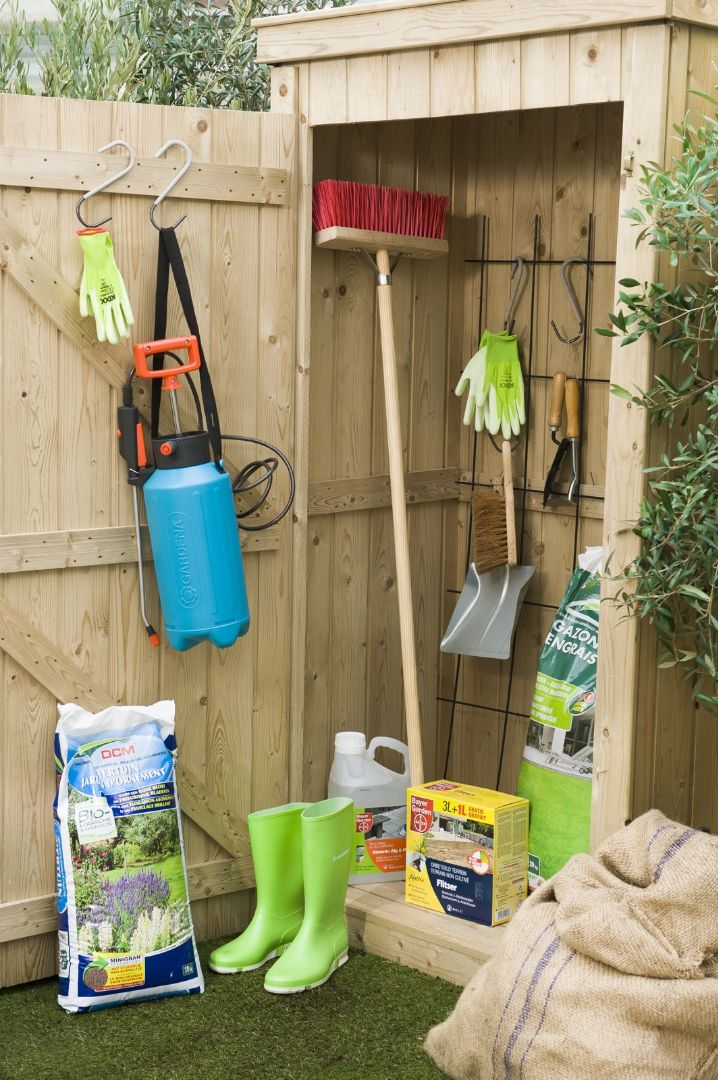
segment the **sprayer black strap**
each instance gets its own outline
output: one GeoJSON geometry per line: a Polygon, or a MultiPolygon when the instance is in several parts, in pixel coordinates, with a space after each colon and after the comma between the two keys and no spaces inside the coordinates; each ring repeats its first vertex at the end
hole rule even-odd
{"type": "MultiPolygon", "coordinates": [[[[171,228],[160,228],[159,235],[155,311],[154,340],[160,340],[166,337],[170,272],[174,279],[181,306],[190,332],[197,338],[201,362],[199,370],[200,387],[210,445],[215,464],[220,468],[222,455],[220,423],[212,384],[205,357],[188,279],[175,230],[171,228]]],[[[155,378],[152,382],[151,415],[152,438],[158,437],[161,396],[161,380],[155,378]]],[[[156,354],[153,359],[153,371],[164,367],[164,354],[156,354]]]]}

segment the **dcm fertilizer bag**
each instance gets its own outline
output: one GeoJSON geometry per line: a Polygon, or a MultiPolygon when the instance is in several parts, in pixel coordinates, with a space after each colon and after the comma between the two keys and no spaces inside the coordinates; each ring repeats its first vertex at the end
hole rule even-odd
{"type": "Polygon", "coordinates": [[[203,992],[203,982],[192,926],[175,776],[174,702],[163,701],[149,707],[111,707],[94,715],[74,704],[60,705],[55,741],[58,788],[54,807],[57,871],[59,950],[59,1003],[69,1012],[82,1012],[144,998],[203,992]]]}
{"type": "Polygon", "coordinates": [[[517,793],[530,800],[529,857],[529,885],[532,889],[559,870],[573,853],[589,850],[591,795],[600,591],[601,548],[588,548],[579,560],[546,639],[539,659],[537,677],[530,713],[531,717],[520,772],[517,793]]]}

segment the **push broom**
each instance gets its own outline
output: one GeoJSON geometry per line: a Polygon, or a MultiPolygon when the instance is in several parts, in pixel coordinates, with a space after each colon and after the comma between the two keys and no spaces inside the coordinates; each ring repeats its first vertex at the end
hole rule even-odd
{"type": "Polygon", "coordinates": [[[375,273],[380,328],[389,464],[406,721],[412,784],[421,784],[424,778],[422,746],[403,464],[403,444],[401,430],[391,288],[393,272],[401,256],[423,259],[439,257],[448,253],[448,244],[444,237],[448,204],[448,197],[347,181],[325,180],[314,184],[313,221],[316,247],[363,253],[375,273]]]}

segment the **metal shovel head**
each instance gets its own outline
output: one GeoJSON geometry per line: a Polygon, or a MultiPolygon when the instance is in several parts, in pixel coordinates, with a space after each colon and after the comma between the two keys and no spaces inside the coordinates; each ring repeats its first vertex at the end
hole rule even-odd
{"type": "Polygon", "coordinates": [[[578,503],[578,439],[563,438],[560,444],[548,473],[544,490],[543,503],[544,507],[549,506],[564,506],[575,507],[578,503]],[[567,493],[558,492],[553,490],[558,477],[563,459],[570,448],[571,454],[572,474],[567,493]]]}
{"type": "Polygon", "coordinates": [[[552,492],[547,498],[543,506],[554,506],[575,507],[577,504],[577,498],[574,496],[572,497],[567,493],[552,492]]]}
{"type": "Polygon", "coordinates": [[[465,583],[441,645],[442,652],[503,660],[510,658],[513,635],[524,596],[535,570],[534,566],[499,567],[479,575],[472,561],[467,572],[465,583]]]}

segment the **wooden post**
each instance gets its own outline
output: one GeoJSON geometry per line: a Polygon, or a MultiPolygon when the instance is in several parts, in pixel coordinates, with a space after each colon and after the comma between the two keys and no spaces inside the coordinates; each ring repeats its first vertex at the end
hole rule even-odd
{"type": "MultiPolygon", "coordinates": [[[[633,762],[639,687],[639,622],[628,618],[613,599],[625,587],[613,579],[639,553],[640,541],[629,529],[636,517],[646,481],[643,475],[648,438],[646,413],[612,394],[609,405],[603,547],[605,560],[610,560],[609,575],[603,580],[600,625],[591,840],[593,848],[626,822],[632,814],[633,762]]],[[[636,248],[636,230],[625,217],[625,211],[639,202],[636,189],[641,163],[664,158],[670,39],[670,29],[663,25],[627,29],[624,39],[624,109],[622,151],[624,157],[616,259],[616,296],[620,279],[630,276],[642,281],[654,281],[659,259],[654,248],[645,243],[636,248]]],[[[653,346],[647,336],[625,349],[616,337],[612,353],[611,382],[628,387],[648,387],[653,369],[653,346]]]]}

